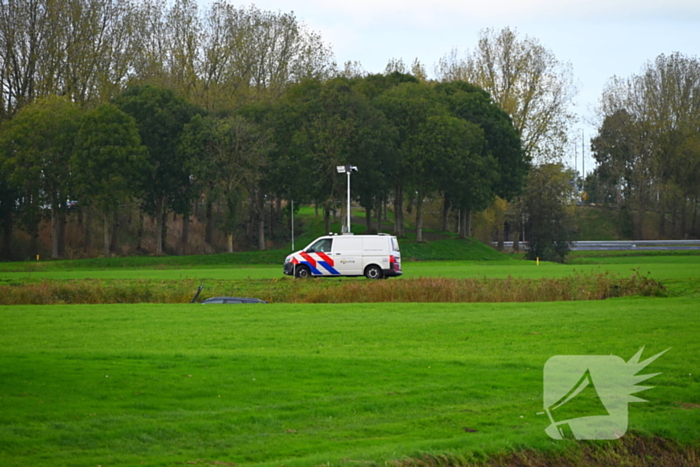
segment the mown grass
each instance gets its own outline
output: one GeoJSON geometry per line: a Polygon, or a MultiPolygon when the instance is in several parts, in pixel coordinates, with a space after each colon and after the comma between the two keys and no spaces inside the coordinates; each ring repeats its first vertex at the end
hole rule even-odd
{"type": "Polygon", "coordinates": [[[176,256],[138,256],[99,258],[72,260],[47,260],[20,262],[8,262],[0,263],[0,272],[27,272],[79,270],[122,269],[153,268],[165,269],[188,268],[244,267],[250,265],[263,265],[280,264],[289,253],[285,250],[268,250],[264,251],[251,251],[221,254],[176,256]]]}
{"type": "Polygon", "coordinates": [[[425,261],[448,260],[473,261],[502,261],[510,259],[507,256],[484,244],[472,239],[462,240],[450,239],[422,243],[410,242],[401,242],[401,252],[403,261],[425,261]]]}
{"type": "Polygon", "coordinates": [[[571,251],[567,257],[567,264],[579,264],[608,262],[615,259],[630,258],[633,262],[646,261],[652,258],[663,257],[695,257],[700,256],[700,250],[603,250],[597,251],[593,250],[589,251],[581,250],[583,251],[571,251]]]}
{"type": "MultiPolygon", "coordinates": [[[[484,278],[496,278],[518,277],[529,278],[562,277],[577,273],[609,272],[622,275],[633,274],[637,270],[658,280],[700,278],[700,255],[667,255],[638,258],[632,257],[601,257],[589,262],[578,264],[564,264],[541,262],[538,267],[535,262],[510,259],[499,261],[437,261],[403,262],[402,267],[404,274],[400,279],[422,277],[484,278]]],[[[226,267],[193,266],[186,268],[145,267],[141,268],[58,268],[43,270],[0,271],[0,280],[14,283],[40,280],[97,279],[107,280],[124,279],[175,280],[193,279],[198,280],[235,280],[284,278],[282,271],[283,257],[277,265],[232,266],[226,267]]]]}
{"type": "MultiPolygon", "coordinates": [[[[543,431],[549,422],[542,412],[542,365],[553,355],[618,355],[627,360],[643,345],[645,357],[672,347],[644,373],[661,373],[647,383],[654,388],[639,394],[650,402],[630,405],[629,426],[639,437],[661,437],[692,445],[700,439],[698,315],[697,300],[685,298],[628,298],[586,302],[483,304],[288,304],[224,306],[180,305],[77,305],[0,307],[0,465],[7,466],[248,465],[255,466],[382,465],[388,460],[404,466],[408,460],[451,459],[482,460],[526,449],[553,456],[579,451],[587,444],[549,439],[543,431]]],[[[451,465],[432,461],[424,465],[451,465]]]]}

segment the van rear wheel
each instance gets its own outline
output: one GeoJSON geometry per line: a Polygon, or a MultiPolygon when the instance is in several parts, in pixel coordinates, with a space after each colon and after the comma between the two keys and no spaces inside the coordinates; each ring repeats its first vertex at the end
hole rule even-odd
{"type": "Polygon", "coordinates": [[[365,277],[369,279],[380,279],[383,277],[383,273],[381,269],[376,265],[369,265],[365,270],[365,277]]]}

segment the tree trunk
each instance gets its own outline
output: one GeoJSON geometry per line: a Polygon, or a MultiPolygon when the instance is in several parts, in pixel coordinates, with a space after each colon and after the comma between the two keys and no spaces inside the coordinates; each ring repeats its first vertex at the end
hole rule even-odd
{"type": "Polygon", "coordinates": [[[461,239],[466,239],[467,236],[466,231],[466,220],[465,209],[460,208],[459,213],[459,221],[458,238],[461,239]]]}
{"type": "Polygon", "coordinates": [[[205,237],[205,241],[208,245],[212,245],[213,239],[213,203],[207,199],[206,210],[206,214],[205,237]]]}
{"type": "Polygon", "coordinates": [[[471,236],[471,210],[464,208],[460,210],[460,220],[459,239],[465,239],[471,236]]]}
{"type": "Polygon", "coordinates": [[[167,210],[164,206],[160,228],[160,245],[161,245],[159,254],[163,254],[165,249],[167,246],[167,219],[168,215],[167,210]]]}
{"type": "Polygon", "coordinates": [[[513,251],[518,252],[520,251],[520,232],[518,228],[514,233],[513,238],[513,251]]]}
{"type": "Polygon", "coordinates": [[[377,231],[379,234],[382,230],[382,223],[384,207],[382,202],[381,200],[378,204],[378,208],[376,209],[377,225],[377,231]]]}
{"type": "Polygon", "coordinates": [[[234,237],[233,232],[232,234],[231,232],[227,234],[227,249],[228,253],[233,253],[234,237]]]}
{"type": "MultiPolygon", "coordinates": [[[[663,239],[666,235],[666,215],[665,197],[661,189],[660,191],[659,196],[658,208],[659,222],[658,228],[659,232],[659,238],[663,239]]],[[[675,223],[675,209],[674,211],[674,225],[675,223]]]]}
{"type": "Polygon", "coordinates": [[[139,210],[139,223],[137,231],[137,251],[141,252],[142,250],[142,246],[144,230],[144,216],[143,211],[139,210]]]}
{"type": "Polygon", "coordinates": [[[400,185],[395,186],[394,212],[394,234],[399,237],[404,237],[403,218],[403,187],[400,185]]]}
{"type": "Polygon", "coordinates": [[[416,242],[422,242],[423,240],[422,229],[423,231],[423,196],[419,193],[416,199],[416,242]]]}
{"type": "Polygon", "coordinates": [[[166,230],[167,216],[166,201],[162,198],[157,206],[155,220],[156,249],[155,255],[162,255],[164,247],[166,243],[166,236],[165,234],[166,230]]]}
{"type": "Polygon", "coordinates": [[[65,209],[60,209],[58,215],[58,224],[59,222],[58,231],[58,253],[59,257],[64,258],[66,249],[66,238],[67,214],[65,209]]]}
{"type": "Polygon", "coordinates": [[[276,199],[275,202],[271,202],[270,205],[268,224],[268,234],[269,238],[273,238],[274,234],[274,228],[276,216],[275,206],[278,199],[276,199]]]}
{"type": "Polygon", "coordinates": [[[281,196],[276,196],[274,204],[274,210],[272,218],[270,224],[270,238],[274,237],[275,230],[275,226],[279,225],[281,227],[284,223],[283,219],[282,208],[282,200],[281,196]]]}
{"type": "Polygon", "coordinates": [[[103,255],[106,259],[110,257],[110,230],[111,228],[109,220],[109,214],[105,212],[103,216],[103,255]]]}
{"type": "Polygon", "coordinates": [[[58,246],[59,242],[59,231],[58,210],[54,202],[51,208],[51,229],[52,233],[51,248],[51,258],[55,259],[59,258],[59,250],[58,246]]]}
{"type": "Polygon", "coordinates": [[[330,224],[331,226],[330,217],[330,210],[329,208],[324,206],[323,210],[324,216],[324,234],[329,233],[330,231],[330,224]]]}
{"type": "Polygon", "coordinates": [[[466,236],[471,238],[472,234],[472,210],[468,209],[465,211],[466,223],[466,236]]]}
{"type": "Polygon", "coordinates": [[[257,200],[255,192],[250,192],[250,200],[248,208],[248,220],[246,224],[246,239],[248,243],[252,244],[254,240],[254,227],[256,224],[256,217],[255,212],[257,200]]]}
{"type": "Polygon", "coordinates": [[[505,235],[504,223],[500,223],[497,233],[497,247],[498,251],[503,251],[504,249],[505,235]]]}
{"type": "Polygon", "coordinates": [[[91,234],[91,213],[89,209],[86,209],[83,218],[83,224],[84,246],[84,252],[87,253],[89,252],[92,246],[91,239],[92,241],[91,234]]]}
{"type": "Polygon", "coordinates": [[[265,220],[264,216],[260,216],[258,220],[258,249],[263,252],[266,248],[265,235],[265,220]]]}
{"type": "Polygon", "coordinates": [[[414,191],[413,190],[409,190],[407,197],[406,204],[406,212],[409,216],[412,214],[414,205],[416,200],[414,191]]]}
{"type": "Polygon", "coordinates": [[[3,221],[3,239],[2,256],[6,261],[12,260],[13,228],[13,212],[8,212],[3,221]]]}
{"type": "Polygon", "coordinates": [[[446,194],[444,197],[442,217],[442,230],[449,233],[449,216],[451,207],[449,198],[446,194]]]}
{"type": "Polygon", "coordinates": [[[371,210],[370,208],[366,208],[365,211],[366,217],[365,215],[366,225],[366,230],[367,234],[372,233],[373,227],[372,219],[371,210]]]}
{"type": "Polygon", "coordinates": [[[118,229],[120,225],[119,220],[119,214],[116,210],[113,215],[112,231],[111,235],[110,246],[110,251],[118,254],[118,229]]]}
{"type": "Polygon", "coordinates": [[[680,227],[680,235],[678,238],[684,239],[688,238],[687,227],[687,222],[686,224],[687,216],[687,201],[683,196],[681,204],[681,211],[680,216],[681,214],[680,227]]]}
{"type": "Polygon", "coordinates": [[[39,252],[39,238],[38,225],[34,225],[30,233],[30,247],[31,255],[34,257],[38,256],[39,252]]]}
{"type": "Polygon", "coordinates": [[[636,239],[643,240],[645,236],[644,233],[644,206],[645,194],[643,190],[643,185],[638,185],[638,190],[636,198],[635,233],[636,239]]]}
{"type": "Polygon", "coordinates": [[[189,236],[190,218],[189,214],[184,214],[182,218],[182,225],[181,242],[180,240],[181,245],[188,245],[189,243],[189,236]]]}
{"type": "Polygon", "coordinates": [[[265,216],[264,201],[264,197],[262,189],[258,188],[257,193],[256,201],[257,207],[256,212],[257,210],[258,236],[258,249],[262,251],[266,249],[265,238],[265,216]]]}

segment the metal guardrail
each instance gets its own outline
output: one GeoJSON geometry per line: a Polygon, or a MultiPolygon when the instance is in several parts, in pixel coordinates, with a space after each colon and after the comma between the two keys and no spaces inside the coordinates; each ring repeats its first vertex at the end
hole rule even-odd
{"type": "MultiPolygon", "coordinates": [[[[700,250],[700,240],[625,240],[621,241],[576,241],[572,242],[572,250],[700,250]]],[[[512,248],[513,242],[504,242],[504,248],[512,248]]],[[[520,242],[522,249],[527,249],[527,242],[520,242]]],[[[492,245],[497,245],[497,242],[492,242],[492,245]]]]}

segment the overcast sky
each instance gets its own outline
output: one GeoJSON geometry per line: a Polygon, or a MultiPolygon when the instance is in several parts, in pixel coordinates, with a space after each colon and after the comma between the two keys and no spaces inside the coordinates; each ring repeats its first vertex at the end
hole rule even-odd
{"type": "MultiPolygon", "coordinates": [[[[347,61],[359,61],[365,70],[372,73],[382,72],[390,58],[402,58],[408,65],[417,57],[431,74],[439,59],[455,48],[462,53],[475,47],[479,30],[489,27],[499,29],[508,26],[517,30],[520,35],[533,37],[554,53],[558,60],[571,63],[579,88],[575,110],[583,120],[577,127],[583,128],[587,140],[596,128],[583,121],[592,119],[592,111],[607,81],[613,76],[628,77],[639,72],[644,64],[662,54],[678,52],[691,56],[700,56],[700,0],[487,0],[483,1],[449,0],[354,0],[341,2],[333,0],[258,0],[253,3],[260,9],[287,12],[293,11],[299,20],[321,35],[331,47],[340,66],[347,61]]],[[[586,166],[587,173],[592,165],[588,155],[586,166]]]]}

